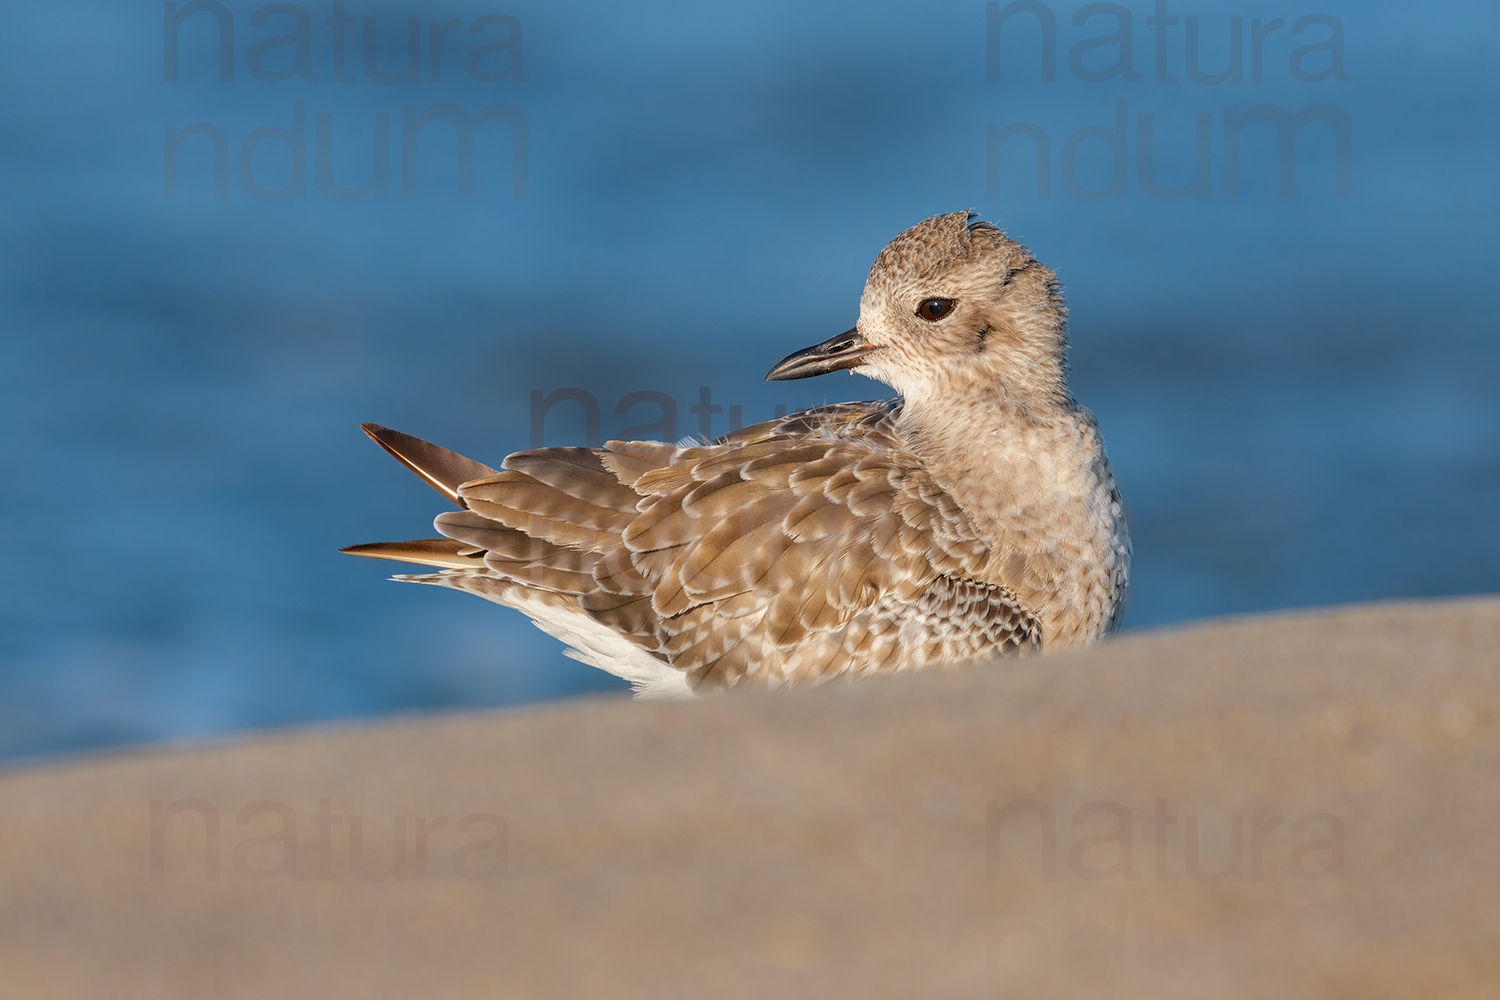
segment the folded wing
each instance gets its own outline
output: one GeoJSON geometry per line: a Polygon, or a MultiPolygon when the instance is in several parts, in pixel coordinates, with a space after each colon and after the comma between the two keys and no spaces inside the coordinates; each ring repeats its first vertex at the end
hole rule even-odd
{"type": "Polygon", "coordinates": [[[823,407],[744,429],[709,445],[682,447],[650,442],[611,442],[601,449],[551,448],[513,454],[498,473],[412,438],[376,440],[464,508],[436,518],[448,548],[430,539],[395,552],[357,546],[354,552],[442,567],[441,577],[487,576],[564,602],[682,675],[692,689],[803,682],[1037,647],[1038,623],[1003,586],[982,580],[988,552],[961,510],[902,446],[891,404],[854,403],[823,407]],[[452,478],[477,469],[481,474],[457,483],[452,478]],[[413,456],[439,468],[418,468],[413,456]]]}

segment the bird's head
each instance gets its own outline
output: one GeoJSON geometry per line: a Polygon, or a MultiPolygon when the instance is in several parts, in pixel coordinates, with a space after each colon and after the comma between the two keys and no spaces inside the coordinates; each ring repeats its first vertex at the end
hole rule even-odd
{"type": "Polygon", "coordinates": [[[896,236],[875,259],[863,292],[855,328],[782,360],[766,377],[773,380],[800,378],[847,368],[895,387],[911,406],[957,394],[998,393],[1023,407],[1067,400],[1064,370],[1066,312],[1055,274],[993,224],[975,220],[969,211],[931,217],[896,236]]]}

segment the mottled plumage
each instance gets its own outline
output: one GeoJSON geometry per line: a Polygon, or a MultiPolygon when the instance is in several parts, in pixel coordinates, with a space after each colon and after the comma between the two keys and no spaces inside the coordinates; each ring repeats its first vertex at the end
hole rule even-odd
{"type": "Polygon", "coordinates": [[[773,686],[1083,644],[1115,628],[1125,596],[1129,549],[1121,506],[1092,416],[1072,402],[1064,382],[1064,312],[1053,274],[997,229],[956,213],[927,220],[893,240],[871,268],[856,329],[786,359],[769,376],[784,379],[850,367],[895,386],[902,400],[823,406],[738,431],[711,443],[610,442],[600,449],[550,448],[512,454],[498,471],[398,432],[366,424],[367,433],[461,508],[435,519],[442,539],[358,546],[345,551],[439,567],[440,573],[400,578],[463,589],[522,611],[570,645],[576,657],[629,679],[642,695],[677,695],[736,686],[773,686]]]}

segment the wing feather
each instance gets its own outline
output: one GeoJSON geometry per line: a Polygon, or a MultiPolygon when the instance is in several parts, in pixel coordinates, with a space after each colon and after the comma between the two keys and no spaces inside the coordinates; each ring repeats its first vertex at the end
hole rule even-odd
{"type": "Polygon", "coordinates": [[[496,470],[451,451],[410,435],[371,423],[364,423],[360,428],[377,444],[452,502],[461,503],[457,489],[462,483],[494,474],[496,470]]]}

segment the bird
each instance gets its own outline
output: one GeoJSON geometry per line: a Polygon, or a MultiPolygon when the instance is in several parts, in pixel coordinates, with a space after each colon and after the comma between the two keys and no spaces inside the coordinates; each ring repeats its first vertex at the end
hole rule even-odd
{"type": "Polygon", "coordinates": [[[1067,312],[1057,275],[1001,229],[970,210],[933,216],[902,232],[879,252],[867,276],[854,328],[781,359],[765,378],[785,381],[845,370],[883,382],[898,394],[886,401],[833,403],[789,414],[707,441],[609,441],[601,447],[547,447],[510,454],[498,470],[388,427],[362,424],[369,437],[458,507],[435,517],[440,538],[350,546],[340,551],[436,569],[393,579],[466,591],[521,612],[569,647],[568,655],[628,680],[638,698],[692,697],[729,689],[764,689],[1071,649],[1101,640],[1117,630],[1124,607],[1132,552],[1124,508],[1094,416],[1074,400],[1067,385],[1067,312]]]}

